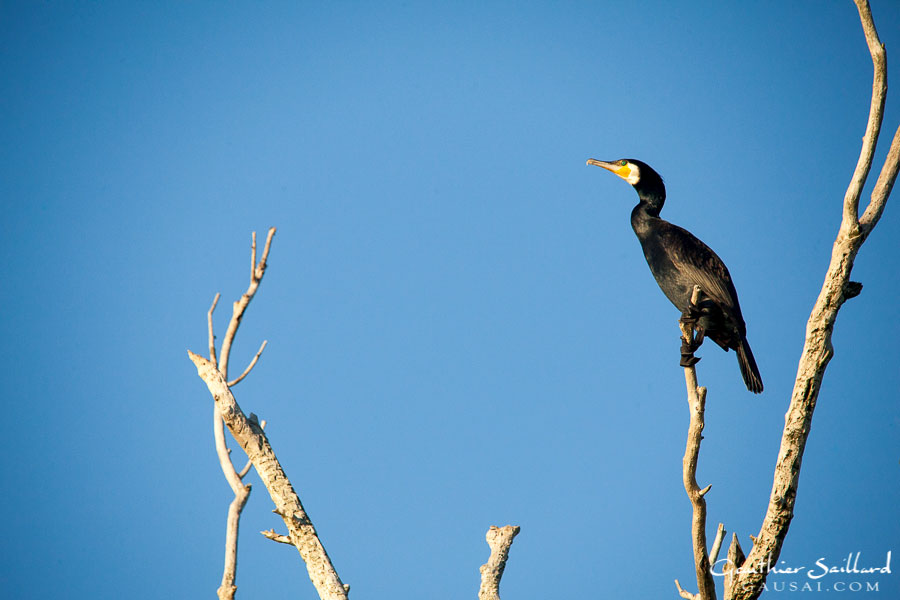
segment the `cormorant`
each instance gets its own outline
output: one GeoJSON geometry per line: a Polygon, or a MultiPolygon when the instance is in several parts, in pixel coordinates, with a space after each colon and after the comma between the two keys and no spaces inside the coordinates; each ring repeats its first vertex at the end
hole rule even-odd
{"type": "MultiPolygon", "coordinates": [[[[632,185],[641,199],[631,214],[631,224],[639,240],[651,271],[663,293],[684,315],[685,322],[694,322],[701,342],[705,334],[726,351],[731,349],[736,351],[741,374],[748,390],[755,393],[763,392],[763,383],[746,337],[746,328],[733,282],[724,262],[704,243],[686,230],[659,218],[666,196],[664,183],[660,175],[644,162],[633,159],[623,159],[611,162],[589,159],[587,164],[599,166],[614,173],[632,185]],[[694,285],[700,285],[702,293],[697,306],[691,306],[690,300],[694,285]]],[[[697,360],[688,353],[689,359],[685,365],[697,360]]]]}

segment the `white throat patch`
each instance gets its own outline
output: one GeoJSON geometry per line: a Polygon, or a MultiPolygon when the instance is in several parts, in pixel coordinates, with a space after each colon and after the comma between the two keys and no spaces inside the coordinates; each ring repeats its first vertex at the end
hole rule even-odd
{"type": "Polygon", "coordinates": [[[633,163],[629,162],[628,164],[629,170],[628,176],[624,178],[630,185],[634,186],[640,179],[640,170],[638,166],[633,163]]]}

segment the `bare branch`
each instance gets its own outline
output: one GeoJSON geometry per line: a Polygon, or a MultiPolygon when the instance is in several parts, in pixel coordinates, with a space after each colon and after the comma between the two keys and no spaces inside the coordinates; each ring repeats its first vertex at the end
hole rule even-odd
{"type": "Polygon", "coordinates": [[[215,365],[217,365],[214,330],[213,325],[213,313],[221,296],[217,292],[208,312],[208,342],[210,361],[215,365]]]}
{"type": "Polygon", "coordinates": [[[831,261],[822,288],[808,321],[804,346],[800,360],[778,455],[767,512],[744,567],[732,578],[726,590],[727,597],[737,600],[757,599],[762,592],[767,574],[765,565],[777,561],[793,516],[802,459],[824,373],[833,353],[831,338],[838,311],[848,297],[852,297],[854,286],[849,286],[850,274],[858,251],[880,216],[896,175],[900,146],[896,136],[877,184],[872,200],[861,221],[857,220],[858,198],[868,172],[880,128],[886,87],[886,55],[877,35],[867,0],[855,0],[874,65],[873,92],[869,119],[858,164],[845,197],[842,223],[833,246],[831,261]]]}
{"type": "Polygon", "coordinates": [[[860,227],[863,240],[867,237],[880,218],[900,169],[900,127],[897,128],[884,165],[873,190],[869,204],[860,220],[860,227]]]}
{"type": "Polygon", "coordinates": [[[257,232],[253,231],[251,237],[251,259],[250,268],[251,266],[250,274],[251,280],[255,278],[256,268],[256,233],[257,232]]]}
{"type": "Polygon", "coordinates": [[[222,581],[216,593],[221,600],[229,600],[233,598],[237,588],[235,584],[236,579],[238,538],[240,515],[250,495],[251,486],[242,484],[241,476],[237,474],[230,457],[230,451],[226,445],[223,422],[219,409],[214,409],[214,436],[217,454],[224,475],[235,496],[229,507],[226,526],[225,560],[222,581]]]}
{"type": "Polygon", "coordinates": [[[337,574],[312,524],[260,425],[247,418],[238,405],[221,371],[203,357],[188,351],[189,356],[197,368],[199,376],[204,380],[215,402],[220,408],[223,420],[235,439],[247,454],[286,525],[293,545],[297,548],[306,565],[311,580],[322,600],[347,600],[347,590],[337,574]]]}
{"type": "MultiPolygon", "coordinates": [[[[226,529],[225,560],[222,582],[217,592],[220,600],[231,600],[236,592],[237,547],[240,516],[249,496],[251,487],[243,485],[242,479],[249,470],[249,463],[238,475],[230,457],[230,452],[226,444],[222,417],[219,405],[214,404],[214,437],[218,456],[223,473],[235,495],[229,507],[226,529]]],[[[217,293],[208,312],[208,337],[210,357],[210,364],[215,368],[221,370],[223,377],[227,377],[231,347],[244,312],[255,294],[265,270],[265,260],[268,254],[275,228],[270,228],[264,256],[259,265],[251,264],[251,282],[246,293],[234,305],[233,315],[224,338],[221,351],[221,361],[217,363],[213,322],[213,314],[221,295],[217,293]]],[[[266,345],[265,340],[258,352],[242,375],[235,380],[231,385],[238,383],[252,370],[266,345]]],[[[256,248],[255,231],[252,235],[251,261],[255,264],[256,248]]]]}
{"type": "Polygon", "coordinates": [[[520,532],[520,527],[508,525],[501,528],[492,525],[485,536],[491,551],[488,562],[480,567],[481,579],[479,594],[479,600],[499,600],[499,585],[508,559],[509,551],[515,537],[520,532]]]}
{"type": "Polygon", "coordinates": [[[238,476],[242,479],[248,474],[252,466],[252,461],[248,460],[247,462],[240,472],[238,472],[238,476]]]}
{"type": "Polygon", "coordinates": [[[723,523],[719,523],[713,545],[710,551],[710,564],[711,566],[715,565],[718,560],[718,556],[726,533],[723,523]]]}
{"type": "Polygon", "coordinates": [[[220,418],[214,419],[214,436],[216,444],[216,449],[222,470],[229,485],[235,493],[244,487],[240,477],[236,471],[230,457],[230,451],[226,446],[223,426],[220,418]]]}
{"type": "Polygon", "coordinates": [[[225,559],[222,582],[216,593],[221,600],[233,600],[237,588],[235,584],[237,563],[237,544],[240,515],[250,495],[251,485],[246,485],[235,491],[235,497],[229,507],[226,530],[225,559]]]}
{"type": "Polygon", "coordinates": [[[230,388],[235,385],[245,378],[250,372],[256,364],[265,348],[267,344],[267,340],[264,340],[261,345],[258,351],[250,363],[239,377],[227,383],[230,388]]]}
{"type": "MultiPolygon", "coordinates": [[[[870,202],[860,221],[863,238],[867,237],[879,220],[900,168],[900,128],[897,128],[887,156],[872,193],[870,202]]],[[[873,94],[872,105],[874,106],[878,97],[883,108],[887,88],[886,51],[878,36],[867,0],[855,0],[868,47],[873,60],[873,94]]],[[[868,143],[874,150],[878,135],[871,139],[864,138],[864,145],[868,143]]],[[[872,112],[870,109],[870,122],[872,119],[872,112]]]]}
{"type": "Polygon", "coordinates": [[[675,585],[679,593],[680,597],[686,600],[699,600],[699,594],[693,594],[683,589],[678,579],[675,579],[675,585]]]}
{"type": "Polygon", "coordinates": [[[273,237],[276,231],[277,230],[273,227],[268,230],[267,238],[262,257],[257,265],[254,273],[257,279],[261,279],[264,273],[273,237]]]}
{"type": "Polygon", "coordinates": [[[260,532],[262,535],[271,540],[276,542],[289,545],[294,545],[290,537],[285,535],[277,534],[273,529],[268,530],[260,532]]]}
{"type": "Polygon", "coordinates": [[[882,122],[887,89],[886,78],[886,57],[884,48],[879,39],[872,18],[868,0],[855,0],[874,66],[873,89],[868,120],[858,161],[844,198],[843,224],[855,232],[859,226],[858,217],[858,205],[861,192],[869,173],[882,122]]]}
{"type": "MultiPolygon", "coordinates": [[[[250,495],[251,487],[242,485],[241,478],[236,472],[230,458],[230,451],[226,445],[222,420],[218,410],[214,410],[214,436],[217,454],[224,475],[235,496],[229,507],[226,525],[225,557],[222,581],[216,593],[221,600],[228,600],[233,599],[237,588],[235,584],[237,563],[237,546],[240,515],[250,495]]],[[[216,366],[216,354],[213,321],[213,313],[221,296],[217,293],[208,312],[208,339],[211,365],[216,366]]]]}
{"type": "MultiPolygon", "coordinates": [[[[715,585],[712,577],[706,543],[706,503],[704,496],[711,489],[711,485],[701,490],[696,480],[697,465],[704,423],[706,388],[698,386],[695,365],[684,367],[685,377],[690,413],[690,420],[685,452],[683,459],[683,482],[685,490],[692,505],[692,542],[698,589],[698,594],[694,597],[700,600],[716,600],[715,585]]],[[[679,324],[685,346],[693,347],[694,341],[693,325],[680,320],[679,324]]],[[[700,286],[695,285],[692,291],[691,305],[696,306],[699,301],[701,293],[700,286]]]]}
{"type": "Polygon", "coordinates": [[[731,543],[728,550],[725,568],[723,569],[724,577],[724,596],[725,600],[731,600],[734,596],[737,579],[741,568],[745,561],[745,557],[736,534],[733,534],[731,543]]]}
{"type": "MultiPolygon", "coordinates": [[[[227,379],[230,351],[237,331],[247,307],[255,295],[266,268],[266,262],[271,244],[276,228],[273,227],[269,229],[263,255],[258,264],[251,266],[251,280],[246,292],[242,296],[233,306],[233,314],[222,342],[219,368],[227,379]]],[[[255,231],[252,237],[251,260],[255,260],[256,252],[255,231]]]]}

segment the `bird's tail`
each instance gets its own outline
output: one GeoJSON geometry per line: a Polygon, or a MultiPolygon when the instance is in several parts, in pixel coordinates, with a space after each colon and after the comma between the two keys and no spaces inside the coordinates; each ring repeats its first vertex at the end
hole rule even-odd
{"type": "Polygon", "coordinates": [[[746,338],[742,338],[740,344],[737,349],[737,356],[741,373],[744,381],[748,390],[754,393],[761,393],[763,390],[763,385],[759,371],[748,342],[746,338]]]}

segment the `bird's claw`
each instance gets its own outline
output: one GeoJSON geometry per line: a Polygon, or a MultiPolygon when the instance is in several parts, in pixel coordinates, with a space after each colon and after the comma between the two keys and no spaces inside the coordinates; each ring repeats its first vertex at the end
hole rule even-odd
{"type": "Polygon", "coordinates": [[[682,323],[692,325],[697,322],[702,315],[702,311],[698,305],[694,304],[689,301],[686,308],[683,312],[680,320],[682,323]]]}
{"type": "Polygon", "coordinates": [[[701,345],[696,343],[690,344],[681,339],[681,362],[677,363],[684,367],[692,367],[701,361],[698,357],[694,356],[694,353],[701,345]]]}
{"type": "Polygon", "coordinates": [[[692,345],[695,350],[699,348],[702,344],[705,338],[705,331],[703,327],[695,327],[695,331],[694,340],[692,345]]]}
{"type": "Polygon", "coordinates": [[[693,353],[682,353],[680,362],[680,366],[685,367],[692,367],[702,359],[693,355],[693,353]]]}
{"type": "Polygon", "coordinates": [[[692,367],[702,359],[694,356],[694,352],[701,346],[705,336],[703,329],[698,327],[692,342],[688,342],[682,337],[681,352],[680,366],[685,367],[692,367]]]}

